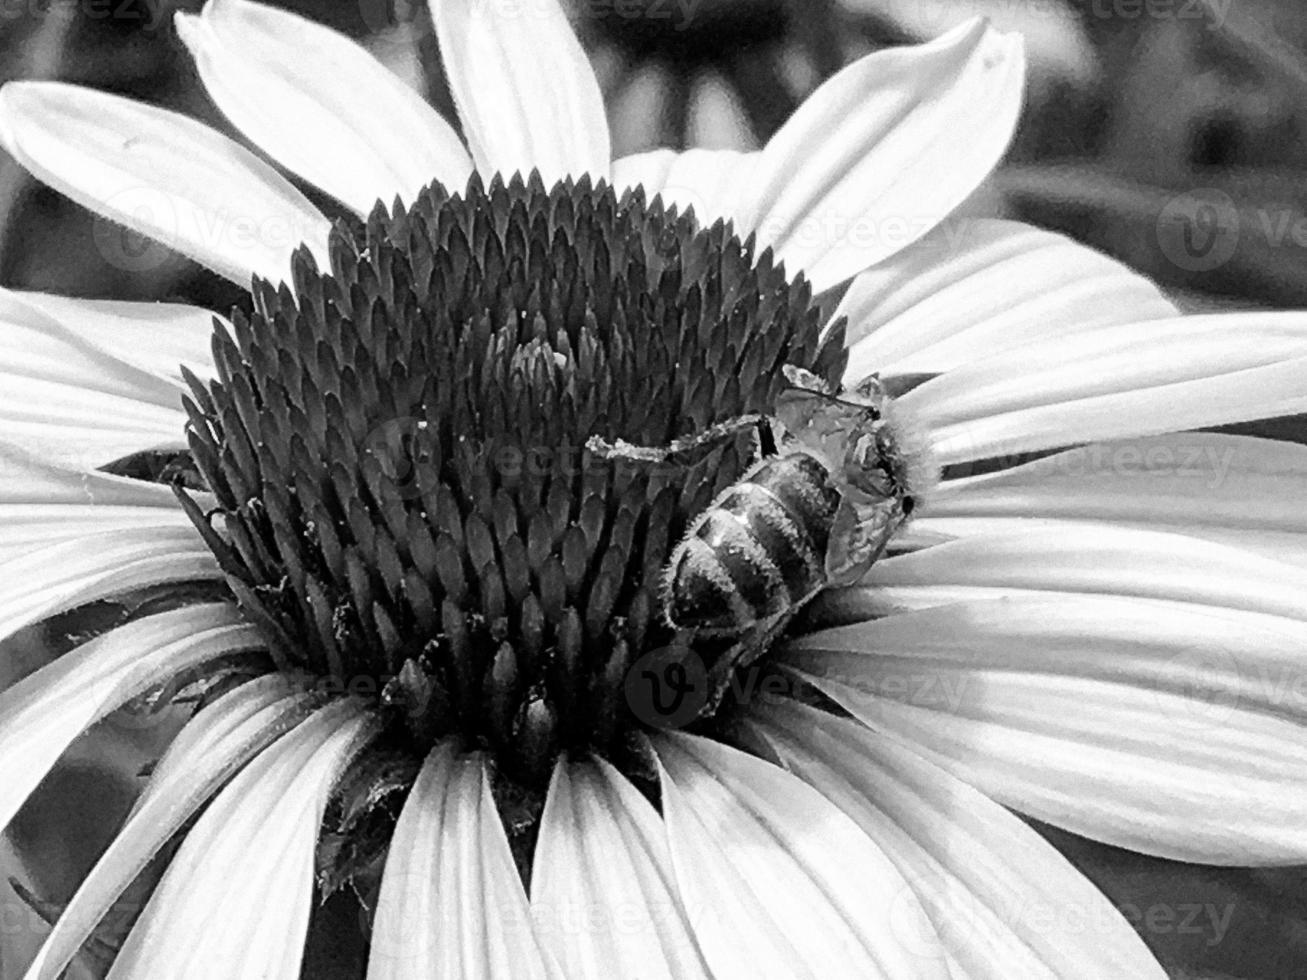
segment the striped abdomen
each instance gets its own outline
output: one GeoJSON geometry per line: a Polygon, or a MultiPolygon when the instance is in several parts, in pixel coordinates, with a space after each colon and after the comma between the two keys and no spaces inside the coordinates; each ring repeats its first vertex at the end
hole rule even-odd
{"type": "Polygon", "coordinates": [[[723,492],[699,518],[670,558],[666,588],[666,614],[672,627],[716,634],[732,634],[800,607],[825,585],[825,559],[830,529],[841,499],[824,465],[806,453],[797,453],[765,459],[747,472],[741,481],[723,492]]]}

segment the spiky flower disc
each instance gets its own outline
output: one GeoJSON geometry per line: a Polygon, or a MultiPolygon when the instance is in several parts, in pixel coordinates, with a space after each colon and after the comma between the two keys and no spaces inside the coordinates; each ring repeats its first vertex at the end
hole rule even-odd
{"type": "Polygon", "coordinates": [[[485,186],[474,176],[461,196],[433,183],[409,208],[377,209],[363,229],[335,228],[328,275],[303,251],[296,259],[294,290],[256,284],[254,313],[215,333],[216,382],[191,382],[190,439],[195,461],[220,505],[208,518],[187,503],[245,608],[265,627],[283,664],[350,684],[369,681],[391,713],[395,734],[423,753],[439,737],[459,733],[493,749],[503,770],[531,779],[544,775],[558,750],[609,745],[631,720],[621,692],[630,662],[669,639],[658,608],[658,581],[669,552],[689,521],[750,464],[751,441],[734,438],[685,463],[657,467],[598,459],[583,449],[590,435],[656,446],[742,413],[767,412],[784,382],[779,368],[790,362],[836,380],[844,367],[841,329],[825,332],[809,289],[719,222],[708,229],[634,190],[623,195],[585,178],[553,186],[517,177],[485,186]]]}

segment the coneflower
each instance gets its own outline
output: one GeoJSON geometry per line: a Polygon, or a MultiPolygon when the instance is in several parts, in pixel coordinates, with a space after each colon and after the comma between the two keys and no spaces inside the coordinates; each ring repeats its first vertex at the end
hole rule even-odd
{"type": "Polygon", "coordinates": [[[352,43],[307,21],[242,0],[216,0],[178,26],[218,107],[271,157],[342,204],[334,225],[270,166],[217,133],[171,113],[74,86],[15,82],[0,92],[0,136],[11,153],[51,185],[251,288],[250,304],[225,319],[203,309],[6,293],[0,344],[0,633],[106,598],[149,593],[151,605],[0,695],[0,822],[6,824],[76,735],[131,699],[196,698],[198,710],[158,764],[126,824],[61,915],[27,976],[55,979],[150,860],[173,843],[177,851],[113,962],[110,977],[297,978],[315,894],[351,884],[368,903],[371,977],[1162,976],[1123,916],[1011,810],[1123,847],[1202,863],[1271,864],[1304,860],[1302,707],[1265,678],[1293,676],[1307,632],[1301,497],[1307,448],[1200,430],[1307,408],[1307,320],[1295,313],[1182,319],[1146,280],[1062,238],[1008,222],[944,222],[1002,155],[1022,98],[1020,45],[975,23],[920,48],[880,52],[834,76],[757,155],[662,151],[610,162],[603,106],[578,45],[552,2],[506,7],[445,0],[433,12],[467,142],[352,43]],[[919,515],[857,587],[829,591],[715,698],[673,718],[649,687],[649,674],[685,695],[696,668],[724,651],[667,626],[659,583],[678,536],[755,461],[753,439],[734,435],[654,466],[588,452],[592,437],[655,447],[776,406],[787,364],[846,386],[879,372],[901,432],[917,432],[943,479],[914,478],[919,515]]]}

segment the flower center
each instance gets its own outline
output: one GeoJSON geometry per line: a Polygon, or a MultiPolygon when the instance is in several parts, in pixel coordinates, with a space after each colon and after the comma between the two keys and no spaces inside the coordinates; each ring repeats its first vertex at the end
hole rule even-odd
{"type": "Polygon", "coordinates": [[[294,291],[256,282],[254,311],[215,335],[217,381],[191,384],[189,439],[196,464],[218,503],[208,516],[187,504],[247,613],[264,628],[281,668],[310,672],[377,697],[397,737],[419,752],[453,734],[491,750],[506,773],[537,780],[561,750],[607,750],[639,721],[623,695],[630,664],[672,638],[660,605],[660,580],[670,552],[693,518],[748,468],[757,449],[748,435],[732,434],[671,465],[601,458],[584,448],[590,436],[658,446],[745,413],[768,413],[784,384],[781,366],[793,363],[834,381],[843,368],[842,329],[823,332],[811,291],[720,222],[708,228],[636,190],[619,197],[604,182],[566,181],[548,190],[535,175],[483,185],[475,176],[461,196],[433,184],[408,208],[376,209],[364,228],[336,227],[330,242],[331,273],[320,273],[306,249],[294,257],[294,291]]]}

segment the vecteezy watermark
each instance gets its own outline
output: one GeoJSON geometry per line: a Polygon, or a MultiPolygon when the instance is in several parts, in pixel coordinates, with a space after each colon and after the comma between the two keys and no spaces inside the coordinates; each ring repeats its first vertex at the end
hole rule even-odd
{"type": "Polygon", "coordinates": [[[1200,649],[1194,648],[1171,658],[1167,670],[1180,679],[1179,690],[1155,692],[1159,708],[1178,726],[1185,729],[1220,727],[1239,709],[1241,676],[1238,661],[1230,652],[1222,649],[1200,649]]]}
{"type": "Polygon", "coordinates": [[[428,963],[435,955],[433,951],[439,938],[437,929],[416,897],[429,894],[432,886],[429,872],[409,870],[404,861],[386,870],[383,892],[389,905],[378,904],[375,910],[360,905],[358,914],[361,927],[370,938],[370,957],[380,965],[393,967],[403,964],[413,967],[428,963]],[[399,910],[407,906],[407,914],[401,914],[399,910]]]}
{"type": "Polygon", "coordinates": [[[148,235],[133,229],[144,227],[175,227],[175,216],[171,209],[161,208],[157,197],[145,188],[137,192],[130,191],[117,195],[114,204],[123,219],[122,223],[97,214],[92,227],[92,238],[97,250],[109,265],[124,272],[139,273],[154,271],[164,266],[174,255],[173,251],[161,241],[162,235],[148,235]]]}
{"type": "Polygon", "coordinates": [[[1169,200],[1160,212],[1157,223],[1157,242],[1162,253],[1176,268],[1189,272],[1207,272],[1220,268],[1234,258],[1241,244],[1254,244],[1262,248],[1307,250],[1307,214],[1302,207],[1291,203],[1275,204],[1239,205],[1224,190],[1201,188],[1186,192],[1169,200]]]}
{"type": "Polygon", "coordinates": [[[1156,228],[1158,245],[1164,256],[1179,269],[1191,272],[1213,271],[1228,262],[1236,253],[1241,235],[1241,218],[1239,209],[1232,198],[1221,190],[1200,188],[1182,194],[1167,202],[1158,217],[1156,228]]]}
{"type": "Polygon", "coordinates": [[[1027,480],[1090,480],[1137,481],[1142,484],[1149,480],[1183,481],[1212,492],[1225,485],[1234,467],[1237,453],[1235,448],[1212,441],[1212,437],[1183,433],[1127,441],[1091,444],[1033,458],[1022,453],[993,455],[977,452],[968,457],[971,461],[949,465],[954,477],[1019,467],[1027,480]]]}
{"type": "MultiPolygon", "coordinates": [[[[715,465],[720,453],[733,443],[728,435],[720,443],[652,459],[624,455],[625,449],[593,450],[581,444],[519,445],[509,442],[496,444],[454,433],[452,447],[433,422],[417,417],[399,417],[378,422],[365,436],[361,451],[379,464],[381,473],[401,499],[414,500],[434,490],[438,472],[448,453],[466,473],[494,474],[500,481],[511,484],[523,479],[558,478],[569,479],[589,473],[607,473],[615,468],[636,471],[646,477],[682,482],[688,473],[715,465]]],[[[751,438],[750,433],[740,433],[739,439],[751,438]]]]}
{"type": "Polygon", "coordinates": [[[1232,447],[1220,447],[1207,441],[1188,440],[1183,435],[1144,441],[1086,445],[1028,463],[1032,472],[1044,478],[1082,478],[1107,476],[1130,479],[1160,479],[1202,482],[1204,489],[1214,490],[1225,484],[1234,461],[1235,451],[1232,447]]]}
{"type": "MultiPolygon", "coordinates": [[[[672,645],[652,650],[634,661],[627,673],[624,688],[628,706],[637,719],[654,728],[675,729],[688,725],[700,715],[710,698],[710,673],[702,657],[692,649],[672,645]]],[[[971,680],[962,673],[923,668],[907,670],[882,670],[866,677],[861,690],[895,702],[950,714],[957,713],[964,703],[971,680]]],[[[819,702],[820,694],[799,678],[759,663],[733,670],[725,685],[725,698],[739,706],[761,706],[819,702]]]]}
{"type": "Polygon", "coordinates": [[[1144,935],[1202,936],[1208,948],[1220,944],[1228,933],[1235,909],[1234,904],[1192,903],[1113,904],[1107,901],[1083,901],[1033,889],[1005,889],[997,894],[988,889],[983,895],[972,890],[964,879],[937,869],[908,876],[906,887],[891,908],[890,922],[892,934],[906,951],[921,958],[941,959],[949,948],[961,948],[1005,928],[1019,935],[1079,937],[1111,936],[1122,928],[1122,918],[1144,935]],[[926,899],[931,915],[923,914],[918,899],[926,899]]]}
{"type": "Polygon", "coordinates": [[[1234,0],[1087,0],[1078,6],[1088,16],[1097,20],[1156,21],[1206,21],[1210,29],[1216,29],[1224,22],[1229,9],[1234,0]]]}
{"type": "Polygon", "coordinates": [[[692,651],[679,647],[669,646],[655,649],[644,654],[631,665],[625,678],[624,691],[628,707],[636,718],[651,727],[663,729],[678,729],[690,724],[702,713],[710,697],[709,677],[703,659],[692,651]]]}
{"type": "MultiPolygon", "coordinates": [[[[247,202],[232,204],[202,195],[196,196],[166,187],[136,183],[108,195],[95,206],[103,213],[95,219],[92,238],[107,263],[126,272],[139,273],[159,268],[169,260],[172,250],[205,262],[235,261],[247,268],[260,268],[272,256],[285,256],[302,243],[314,241],[322,230],[313,228],[311,213],[258,213],[247,202]]],[[[145,138],[132,136],[127,138],[123,151],[130,151],[133,142],[145,138]]]]}
{"type": "Polygon", "coordinates": [[[1120,912],[1136,929],[1146,934],[1159,935],[1204,936],[1207,947],[1213,947],[1221,943],[1227,934],[1235,909],[1235,904],[1196,903],[1154,903],[1147,906],[1124,903],[1118,906],[1120,912]]]}
{"type": "Polygon", "coordinates": [[[573,6],[591,18],[615,18],[628,21],[659,21],[668,23],[675,31],[684,31],[690,28],[705,0],[575,0],[573,6]]]}
{"type": "Polygon", "coordinates": [[[0,22],[13,21],[27,18],[43,21],[56,10],[68,11],[80,18],[93,21],[116,21],[140,25],[146,31],[153,31],[166,24],[176,5],[166,0],[0,0],[0,22]]]}
{"type": "Polygon", "coordinates": [[[1228,649],[1216,642],[1192,648],[1175,655],[1166,663],[1166,674],[1173,679],[1169,686],[1155,693],[1158,705],[1177,729],[1211,729],[1226,726],[1237,711],[1254,708],[1297,717],[1307,708],[1307,669],[1297,667],[1289,657],[1277,662],[1271,658],[1255,659],[1236,646],[1228,649]]]}

